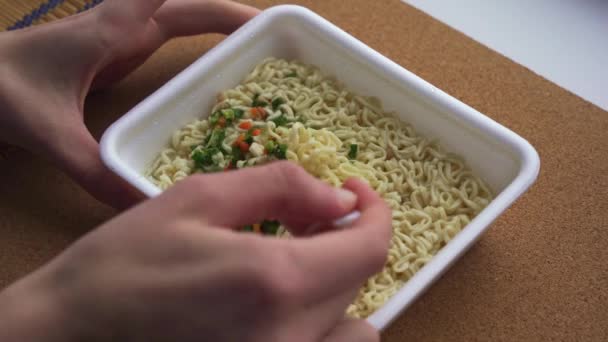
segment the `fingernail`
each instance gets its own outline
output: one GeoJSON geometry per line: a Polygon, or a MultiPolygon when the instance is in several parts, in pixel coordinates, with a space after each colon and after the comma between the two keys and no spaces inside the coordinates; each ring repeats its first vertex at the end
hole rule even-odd
{"type": "Polygon", "coordinates": [[[332,222],[333,226],[337,228],[343,228],[352,224],[360,218],[361,214],[359,211],[356,210],[332,222]]]}
{"type": "Polygon", "coordinates": [[[357,196],[352,192],[348,190],[342,188],[338,188],[340,189],[337,189],[338,199],[343,207],[350,209],[356,204],[357,196]]]}

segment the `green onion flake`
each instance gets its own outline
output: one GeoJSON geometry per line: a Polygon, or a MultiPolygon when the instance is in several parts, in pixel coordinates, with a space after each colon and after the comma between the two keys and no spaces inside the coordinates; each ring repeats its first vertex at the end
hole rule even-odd
{"type": "Polygon", "coordinates": [[[221,111],[222,115],[226,118],[226,122],[228,122],[228,123],[235,119],[235,114],[233,110],[234,109],[224,109],[222,110],[221,111]]]}
{"type": "Polygon", "coordinates": [[[281,115],[271,120],[273,122],[274,122],[277,127],[280,126],[285,126],[290,121],[283,115],[281,115]]]}
{"type": "Polygon", "coordinates": [[[216,147],[212,147],[208,148],[204,148],[198,149],[193,152],[191,156],[192,159],[195,163],[195,165],[198,169],[205,170],[209,167],[214,165],[213,156],[216,154],[222,152],[216,147]]]}
{"type": "Polygon", "coordinates": [[[209,122],[213,125],[217,124],[218,121],[220,117],[221,113],[220,111],[213,112],[209,119],[209,122]]]}
{"type": "Polygon", "coordinates": [[[243,117],[244,111],[240,109],[236,108],[229,108],[227,109],[222,109],[215,112],[209,117],[209,122],[214,126],[218,123],[221,117],[224,117],[226,124],[231,124],[235,119],[239,119],[243,117]]]}
{"type": "Polygon", "coordinates": [[[220,169],[213,157],[218,153],[222,153],[221,149],[222,143],[225,137],[225,129],[219,128],[215,128],[207,137],[203,145],[204,146],[199,146],[194,149],[191,155],[191,159],[195,162],[195,167],[205,172],[215,171],[220,169]]]}
{"type": "Polygon", "coordinates": [[[278,221],[272,221],[266,220],[262,222],[261,228],[263,233],[269,235],[276,235],[280,226],[280,222],[278,221]]]}
{"type": "Polygon", "coordinates": [[[252,128],[246,132],[244,141],[248,144],[251,145],[254,141],[252,133],[254,129],[252,128]]]}
{"type": "Polygon", "coordinates": [[[267,106],[267,103],[258,99],[259,98],[259,94],[256,93],[253,98],[251,107],[263,107],[267,106]]]}
{"type": "Polygon", "coordinates": [[[281,105],[285,103],[285,101],[281,98],[277,98],[273,100],[271,104],[273,110],[277,110],[281,105]]]}
{"type": "Polygon", "coordinates": [[[246,158],[245,154],[238,148],[234,147],[236,148],[232,148],[231,156],[231,160],[235,166],[237,161],[245,160],[246,158]]]}
{"type": "Polygon", "coordinates": [[[233,111],[236,119],[241,119],[244,115],[244,111],[242,109],[234,108],[233,111]]]}
{"type": "Polygon", "coordinates": [[[357,158],[358,150],[358,145],[356,144],[352,144],[351,143],[350,148],[348,155],[348,158],[352,160],[356,159],[357,158]]]}
{"type": "Polygon", "coordinates": [[[278,159],[287,159],[286,154],[287,148],[288,148],[286,144],[279,144],[277,148],[275,149],[274,154],[278,159]]]}
{"type": "Polygon", "coordinates": [[[276,143],[274,141],[270,140],[266,143],[265,148],[268,154],[273,155],[274,155],[275,151],[277,147],[276,143]]]}
{"type": "Polygon", "coordinates": [[[206,147],[221,147],[221,145],[225,137],[225,130],[220,128],[215,128],[212,132],[207,143],[206,142],[206,147]]]}

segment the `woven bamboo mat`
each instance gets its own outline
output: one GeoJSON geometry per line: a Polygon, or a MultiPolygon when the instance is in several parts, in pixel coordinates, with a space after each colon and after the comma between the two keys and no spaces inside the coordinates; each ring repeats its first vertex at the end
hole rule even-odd
{"type": "Polygon", "coordinates": [[[95,6],[104,0],[7,0],[0,0],[0,30],[13,30],[51,21],[81,12],[95,6]]]}

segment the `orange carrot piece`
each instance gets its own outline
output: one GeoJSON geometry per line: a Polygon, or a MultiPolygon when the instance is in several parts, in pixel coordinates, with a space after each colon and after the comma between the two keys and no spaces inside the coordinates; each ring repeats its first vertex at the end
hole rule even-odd
{"type": "Polygon", "coordinates": [[[244,142],[240,142],[239,145],[240,150],[244,153],[246,153],[248,152],[250,147],[248,143],[244,142]]]}
{"type": "Polygon", "coordinates": [[[251,121],[243,121],[245,122],[241,122],[238,126],[240,128],[246,130],[250,129],[252,126],[252,125],[251,121]]]}
{"type": "Polygon", "coordinates": [[[245,139],[245,135],[244,134],[240,134],[237,138],[233,144],[235,146],[239,146],[241,142],[242,143],[245,139]]]}
{"type": "Polygon", "coordinates": [[[255,108],[251,108],[251,113],[252,117],[258,119],[258,118],[263,119],[266,117],[266,112],[264,108],[260,107],[253,107],[255,108]]]}
{"type": "Polygon", "coordinates": [[[259,224],[253,224],[253,230],[255,233],[259,233],[263,232],[261,230],[261,224],[257,223],[259,224]]]}
{"type": "Polygon", "coordinates": [[[221,127],[225,127],[226,123],[226,121],[225,117],[221,117],[218,119],[217,126],[221,127]]]}

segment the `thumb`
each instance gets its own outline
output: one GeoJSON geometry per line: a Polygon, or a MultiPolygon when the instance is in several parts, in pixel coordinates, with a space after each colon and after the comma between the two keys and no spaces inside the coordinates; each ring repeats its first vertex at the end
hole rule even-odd
{"type": "Polygon", "coordinates": [[[333,328],[330,332],[323,340],[323,342],[373,342],[380,341],[380,337],[378,331],[366,321],[357,319],[344,319],[333,328]]]}
{"type": "Polygon", "coordinates": [[[167,0],[107,0],[99,6],[97,10],[105,14],[116,15],[120,14],[120,17],[138,22],[145,22],[154,15],[154,14],[167,0]]]}
{"type": "Polygon", "coordinates": [[[195,0],[182,0],[178,1],[172,1],[161,7],[154,17],[161,31],[165,32],[168,37],[185,36],[211,32],[227,34],[231,33],[259,13],[259,9],[249,6],[231,1],[223,0],[205,1],[195,0]]]}
{"type": "Polygon", "coordinates": [[[68,130],[58,139],[52,142],[49,148],[53,150],[49,154],[55,158],[54,163],[84,188],[87,192],[100,201],[118,209],[125,209],[142,200],[144,196],[106,167],[102,162],[98,143],[83,124],[79,123],[74,127],[68,130]]]}

